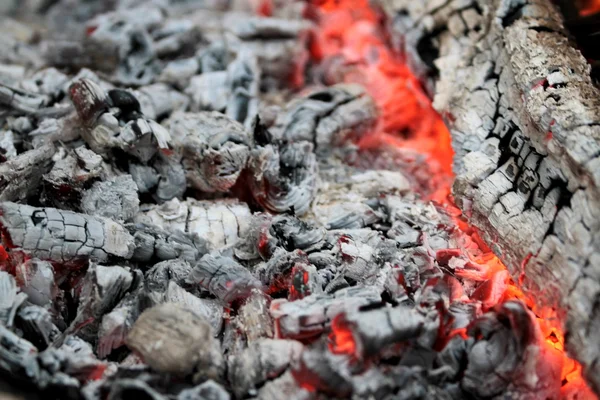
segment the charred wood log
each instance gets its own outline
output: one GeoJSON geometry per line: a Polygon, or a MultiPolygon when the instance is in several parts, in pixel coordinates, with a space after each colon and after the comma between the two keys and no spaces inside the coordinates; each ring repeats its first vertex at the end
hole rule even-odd
{"type": "Polygon", "coordinates": [[[389,17],[394,34],[407,52],[415,70],[428,79],[430,91],[435,94],[434,106],[444,115],[451,132],[456,155],[454,166],[457,178],[453,188],[455,199],[472,223],[482,231],[484,239],[508,266],[514,278],[535,294],[541,304],[557,308],[565,324],[568,350],[584,365],[586,375],[596,391],[600,391],[600,346],[593,333],[600,322],[598,268],[600,241],[600,156],[600,129],[599,125],[600,93],[590,79],[590,67],[580,53],[569,44],[561,16],[550,1],[479,0],[446,2],[428,1],[380,0],[389,17]]]}

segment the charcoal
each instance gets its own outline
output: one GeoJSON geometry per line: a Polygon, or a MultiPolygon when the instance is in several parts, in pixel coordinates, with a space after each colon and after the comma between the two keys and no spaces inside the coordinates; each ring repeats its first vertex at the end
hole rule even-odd
{"type": "Polygon", "coordinates": [[[0,370],[4,376],[18,381],[22,380],[28,383],[36,383],[40,377],[40,369],[36,361],[36,357],[38,353],[37,349],[31,343],[26,340],[21,338],[7,328],[2,324],[0,324],[0,370]]]}
{"type": "Polygon", "coordinates": [[[35,345],[39,351],[44,350],[54,342],[60,334],[60,330],[52,322],[52,317],[46,309],[39,306],[32,305],[21,308],[17,317],[17,325],[23,332],[23,338],[35,345]]]}
{"type": "Polygon", "coordinates": [[[223,307],[217,300],[201,298],[197,297],[191,293],[183,289],[173,281],[170,281],[165,295],[164,301],[170,303],[177,303],[185,306],[203,318],[209,321],[215,335],[218,336],[221,331],[223,323],[223,307]]]}
{"type": "Polygon", "coordinates": [[[62,88],[69,79],[69,77],[56,69],[51,67],[42,69],[36,72],[27,79],[21,81],[20,85],[22,89],[30,93],[41,95],[46,95],[51,97],[51,99],[55,99],[61,96],[62,88]]]}
{"type": "Polygon", "coordinates": [[[199,259],[208,252],[208,246],[205,241],[196,236],[177,231],[170,232],[153,225],[137,223],[125,225],[126,227],[133,236],[135,243],[135,249],[131,257],[132,260],[140,262],[147,262],[153,260],[170,260],[178,258],[188,261],[195,261],[199,259]]]}
{"type": "Polygon", "coordinates": [[[49,104],[51,101],[50,97],[46,95],[33,93],[6,85],[0,83],[0,105],[4,106],[21,114],[34,114],[49,104]]]}
{"type": "Polygon", "coordinates": [[[117,220],[123,221],[132,219],[139,212],[139,201],[137,193],[137,188],[130,175],[123,175],[109,180],[94,183],[91,188],[83,194],[81,208],[86,214],[100,216],[117,220]]]}
{"type": "Polygon", "coordinates": [[[325,229],[318,227],[292,216],[283,214],[273,218],[269,231],[273,236],[277,238],[277,244],[288,251],[292,251],[298,249],[308,252],[317,247],[320,242],[325,238],[325,229]]]}
{"type": "Polygon", "coordinates": [[[189,186],[207,192],[223,192],[229,190],[236,182],[249,157],[249,144],[250,140],[242,125],[216,112],[199,112],[197,113],[174,113],[167,122],[168,128],[172,134],[175,148],[181,155],[189,186]]]}
{"type": "Polygon", "coordinates": [[[134,396],[139,396],[142,398],[152,400],[165,400],[168,398],[162,395],[144,382],[136,379],[119,379],[112,383],[107,396],[107,400],[125,400],[134,396]]]}
{"type": "Polygon", "coordinates": [[[15,134],[10,130],[2,130],[0,133],[0,158],[4,161],[13,158],[17,156],[17,151],[14,145],[15,141],[15,134]]]}
{"type": "Polygon", "coordinates": [[[467,361],[467,353],[469,348],[472,343],[472,340],[467,341],[458,335],[453,337],[437,355],[435,361],[436,368],[431,371],[432,378],[438,382],[449,381],[456,381],[463,367],[467,361]]]}
{"type": "Polygon", "coordinates": [[[170,303],[166,303],[147,310],[139,317],[126,339],[126,345],[141,355],[146,363],[155,370],[182,376],[186,376],[194,373],[198,377],[218,379],[221,374],[222,362],[219,347],[213,338],[213,332],[208,321],[186,307],[170,303]]]}
{"type": "Polygon", "coordinates": [[[81,337],[90,342],[95,343],[97,339],[97,332],[102,320],[102,316],[113,309],[119,301],[131,287],[133,280],[133,275],[129,269],[117,266],[104,266],[92,264],[89,267],[85,276],[79,299],[79,303],[76,316],[67,331],[68,333],[75,332],[81,337]]]}
{"type": "Polygon", "coordinates": [[[158,57],[163,58],[182,56],[191,53],[202,41],[202,36],[201,29],[195,25],[191,20],[179,20],[169,20],[158,29],[152,31],[152,36],[154,40],[153,46],[158,57]]]}
{"type": "Polygon", "coordinates": [[[98,331],[98,336],[97,353],[99,358],[105,358],[115,349],[119,348],[125,344],[125,339],[127,335],[141,311],[139,295],[139,289],[126,294],[114,308],[103,316],[98,331]]]}
{"type": "Polygon", "coordinates": [[[145,273],[144,288],[144,293],[140,297],[143,303],[144,308],[150,307],[159,304],[163,302],[169,285],[171,281],[182,287],[186,287],[186,281],[192,270],[192,268],[188,262],[181,260],[169,260],[157,263],[145,273]]]}
{"type": "Polygon", "coordinates": [[[104,262],[110,257],[115,257],[128,259],[133,255],[134,247],[133,237],[119,224],[106,218],[89,216],[68,211],[59,210],[52,208],[38,208],[3,201],[0,205],[0,224],[15,250],[40,259],[63,263],[71,263],[81,260],[90,259],[104,262]]]}
{"type": "Polygon", "coordinates": [[[360,307],[381,302],[381,297],[372,287],[352,287],[337,291],[333,295],[319,294],[313,294],[302,299],[291,302],[281,299],[274,300],[271,304],[270,312],[276,323],[277,334],[283,338],[299,339],[318,336],[329,326],[333,318],[342,312],[354,310],[360,307]]]}
{"type": "Polygon", "coordinates": [[[246,261],[255,260],[262,258],[268,258],[273,252],[277,245],[277,239],[270,234],[270,227],[272,223],[273,215],[266,213],[254,213],[251,217],[245,229],[240,230],[240,240],[236,243],[234,251],[236,258],[246,261]]]}
{"type": "Polygon", "coordinates": [[[250,295],[239,308],[236,320],[239,330],[244,332],[247,343],[250,344],[262,338],[272,338],[274,335],[272,318],[269,312],[270,298],[260,290],[253,288],[250,295]]]}
{"type": "Polygon", "coordinates": [[[291,340],[262,339],[253,343],[245,350],[240,354],[231,355],[228,360],[228,377],[231,382],[236,382],[235,391],[236,398],[243,398],[252,393],[270,377],[279,375],[283,372],[294,362],[298,360],[303,347],[301,343],[291,340]]]}
{"type": "Polygon", "coordinates": [[[316,175],[318,167],[312,143],[305,141],[301,142],[294,142],[280,147],[271,145],[257,146],[251,153],[249,162],[250,182],[250,190],[255,201],[267,210],[275,213],[292,212],[298,215],[302,215],[306,213],[316,193],[316,175]]]}
{"type": "Polygon", "coordinates": [[[0,324],[8,327],[12,327],[16,314],[20,306],[26,301],[27,297],[25,293],[20,292],[14,277],[4,271],[0,271],[0,324]]]}
{"type": "Polygon", "coordinates": [[[42,175],[49,171],[52,165],[52,157],[56,150],[54,146],[50,144],[20,154],[0,164],[0,201],[22,201],[35,194],[42,178],[42,175]]]}
{"type": "Polygon", "coordinates": [[[238,56],[227,68],[227,81],[230,93],[231,93],[225,111],[226,115],[250,128],[253,120],[258,111],[258,100],[260,81],[259,82],[260,74],[256,58],[247,53],[241,52],[238,56]]]}
{"type": "MultiPolygon", "coordinates": [[[[139,193],[141,194],[150,193],[158,184],[162,177],[161,177],[156,169],[150,166],[142,165],[134,163],[130,163],[129,166],[129,172],[137,187],[139,193]]],[[[167,198],[171,194],[167,193],[167,198]]]]}
{"type": "Polygon", "coordinates": [[[142,212],[137,215],[135,222],[150,223],[168,230],[176,230],[197,235],[211,244],[214,249],[237,243],[239,232],[246,231],[251,214],[247,205],[231,199],[212,201],[197,201],[193,199],[188,199],[184,202],[174,199],[159,206],[147,207],[142,207],[142,212]]]}
{"type": "MultiPolygon", "coordinates": [[[[200,69],[200,63],[197,57],[191,57],[189,58],[184,58],[171,61],[165,65],[160,74],[158,80],[174,86],[182,90],[190,85],[190,81],[193,76],[195,76],[200,69]]],[[[200,94],[193,90],[190,92],[200,94]]],[[[198,75],[199,79],[202,75],[198,75]]]]}
{"type": "Polygon", "coordinates": [[[189,281],[197,284],[208,291],[222,301],[228,303],[246,298],[250,295],[252,289],[262,287],[261,282],[254,277],[248,270],[231,258],[224,256],[207,254],[195,265],[189,277],[189,281]]]}
{"type": "Polygon", "coordinates": [[[182,390],[177,396],[177,400],[229,400],[230,396],[228,392],[219,384],[212,380],[209,380],[193,388],[189,389],[182,390]]]}
{"type": "Polygon", "coordinates": [[[157,120],[168,116],[174,112],[180,110],[184,110],[187,108],[189,101],[188,97],[164,84],[157,83],[150,85],[144,86],[134,91],[133,93],[140,103],[140,110],[142,114],[153,120],[157,120]]]}
{"type": "Polygon", "coordinates": [[[159,153],[153,165],[158,175],[158,179],[156,189],[154,196],[159,203],[170,200],[174,198],[182,198],[187,187],[185,170],[177,158],[173,155],[163,153],[159,153]]]}
{"type": "Polygon", "coordinates": [[[226,70],[218,70],[214,71],[209,71],[191,77],[185,92],[191,99],[191,111],[198,111],[207,110],[216,111],[222,111],[227,108],[227,104],[231,94],[228,84],[228,74],[226,70]]]}
{"type": "Polygon", "coordinates": [[[28,302],[38,306],[47,307],[55,300],[59,290],[55,281],[55,275],[54,270],[50,262],[36,259],[29,259],[17,266],[15,272],[15,276],[22,292],[27,295],[28,302]]]}

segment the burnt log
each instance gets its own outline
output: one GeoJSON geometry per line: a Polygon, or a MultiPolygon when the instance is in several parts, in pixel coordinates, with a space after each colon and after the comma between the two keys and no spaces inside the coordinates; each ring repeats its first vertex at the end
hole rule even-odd
{"type": "Polygon", "coordinates": [[[560,12],[547,0],[467,0],[438,1],[380,0],[380,4],[388,16],[395,41],[407,54],[413,69],[424,78],[434,99],[434,106],[443,116],[451,132],[455,152],[454,169],[456,176],[453,192],[457,204],[493,250],[503,260],[515,280],[536,297],[538,304],[554,308],[565,327],[567,348],[584,366],[585,375],[596,391],[600,392],[600,344],[594,332],[600,321],[600,191],[600,92],[590,77],[590,66],[570,42],[560,12]]]}

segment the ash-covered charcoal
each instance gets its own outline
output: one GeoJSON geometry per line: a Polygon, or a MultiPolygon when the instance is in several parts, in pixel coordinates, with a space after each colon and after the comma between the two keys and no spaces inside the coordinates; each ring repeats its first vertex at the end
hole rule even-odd
{"type": "MultiPolygon", "coordinates": [[[[184,168],[180,162],[179,157],[172,153],[159,152],[153,163],[153,177],[149,177],[153,182],[156,176],[156,183],[147,182],[147,177],[142,177],[143,181],[142,186],[152,188],[155,186],[153,198],[159,203],[175,198],[182,198],[187,188],[186,176],[184,168]]],[[[139,189],[140,187],[140,179],[134,178],[139,189]]]]}
{"type": "Polygon", "coordinates": [[[180,376],[188,376],[194,374],[194,380],[209,379],[218,379],[222,376],[223,362],[219,346],[214,337],[212,329],[208,321],[184,306],[171,303],[165,303],[146,310],[138,319],[126,339],[127,346],[141,355],[145,363],[155,370],[180,376]]]}
{"type": "Polygon", "coordinates": [[[260,72],[257,63],[256,57],[249,53],[242,51],[232,63],[227,68],[228,85],[230,92],[230,96],[227,103],[225,114],[231,118],[243,124],[247,128],[251,128],[251,124],[258,112],[258,102],[260,82],[260,72]]]}
{"type": "Polygon", "coordinates": [[[39,208],[3,201],[0,205],[0,226],[3,232],[3,238],[11,251],[22,252],[29,256],[58,263],[73,263],[83,260],[89,259],[103,262],[112,257],[124,259],[130,259],[134,252],[134,239],[123,226],[107,218],[95,217],[68,211],[51,208],[39,208]]]}
{"type": "Polygon", "coordinates": [[[40,376],[40,369],[36,359],[38,352],[34,345],[9,330],[4,324],[0,324],[0,370],[3,376],[19,381],[36,384],[39,380],[40,376]]]}
{"type": "Polygon", "coordinates": [[[215,335],[218,336],[222,330],[224,309],[222,305],[219,301],[214,299],[200,298],[185,290],[173,281],[169,281],[164,301],[170,303],[177,303],[185,306],[199,315],[209,321],[215,335]]]}
{"type": "Polygon", "coordinates": [[[51,170],[47,173],[43,175],[41,201],[43,205],[80,211],[81,209],[81,202],[85,190],[97,179],[108,179],[112,177],[114,173],[111,167],[103,161],[102,157],[82,146],[71,151],[61,147],[53,157],[54,164],[51,170]]]}
{"type": "MultiPolygon", "coordinates": [[[[399,306],[394,308],[383,308],[366,311],[356,310],[340,314],[333,319],[331,328],[332,332],[330,336],[331,350],[337,354],[346,354],[359,359],[369,358],[377,355],[386,347],[392,344],[397,344],[409,341],[416,341],[420,338],[432,337],[436,338],[439,324],[435,310],[433,318],[419,309],[399,306]]],[[[424,347],[431,347],[434,343],[418,343],[424,347]]]]}
{"type": "Polygon", "coordinates": [[[177,400],[198,400],[202,399],[213,400],[230,400],[230,396],[228,392],[219,384],[212,380],[209,380],[193,388],[189,389],[185,389],[180,392],[177,397],[177,400]]]}
{"type": "Polygon", "coordinates": [[[102,359],[106,357],[115,349],[119,348],[125,344],[125,339],[142,310],[139,297],[142,290],[141,284],[140,287],[126,294],[116,306],[109,312],[103,315],[101,322],[98,328],[97,351],[98,357],[102,359]]]}
{"type": "Polygon", "coordinates": [[[333,147],[339,146],[357,138],[369,128],[374,125],[377,115],[374,102],[366,93],[362,86],[342,84],[315,91],[301,98],[293,100],[286,106],[285,112],[278,116],[274,129],[285,141],[309,141],[316,144],[316,152],[324,155],[330,153],[333,147]]]}
{"type": "Polygon", "coordinates": [[[317,190],[317,176],[318,166],[316,157],[313,151],[313,144],[306,141],[278,145],[268,144],[259,146],[252,150],[248,166],[249,170],[248,177],[250,190],[255,201],[268,211],[278,213],[291,212],[301,216],[308,211],[311,202],[314,198],[317,190]]]}
{"type": "Polygon", "coordinates": [[[159,206],[142,206],[142,211],[136,215],[135,222],[152,224],[167,230],[177,230],[196,235],[210,243],[214,249],[235,244],[239,238],[239,233],[247,230],[251,216],[250,210],[246,204],[233,199],[199,201],[187,198],[184,202],[174,199],[159,206]]]}
{"type": "Polygon", "coordinates": [[[200,261],[196,263],[189,277],[189,282],[194,283],[207,290],[223,302],[228,303],[247,298],[251,293],[252,289],[258,288],[262,288],[262,283],[245,268],[233,259],[226,256],[207,254],[200,261]]]}
{"type": "Polygon", "coordinates": [[[269,312],[269,308],[271,299],[268,295],[257,289],[252,289],[250,296],[244,300],[243,304],[239,307],[237,315],[235,319],[238,325],[238,329],[244,332],[247,343],[250,344],[262,338],[271,338],[274,336],[273,325],[273,321],[269,312]]]}
{"type": "Polygon", "coordinates": [[[271,303],[270,312],[275,321],[277,336],[282,338],[301,339],[319,336],[330,324],[334,317],[343,312],[350,312],[364,306],[381,303],[381,296],[375,288],[366,286],[367,287],[354,287],[341,289],[332,294],[312,294],[300,300],[290,302],[282,299],[276,299],[271,303]]]}
{"type": "Polygon", "coordinates": [[[47,309],[36,305],[29,305],[21,308],[18,313],[16,326],[23,331],[23,338],[35,345],[38,350],[43,351],[54,342],[61,333],[60,331],[52,321],[52,317],[47,309]]]}
{"type": "Polygon", "coordinates": [[[121,89],[112,89],[107,92],[91,80],[83,78],[73,83],[68,92],[77,112],[86,129],[82,130],[82,135],[91,149],[98,153],[104,153],[112,149],[121,149],[131,154],[142,162],[147,162],[155,155],[159,148],[164,149],[168,148],[170,140],[169,132],[157,122],[142,115],[140,103],[131,92],[121,89]]]}
{"type": "Polygon", "coordinates": [[[117,266],[104,266],[92,264],[88,268],[87,272],[84,278],[83,283],[79,297],[79,303],[76,316],[67,330],[68,333],[74,333],[91,343],[96,343],[98,336],[98,329],[102,321],[102,317],[116,306],[121,299],[130,288],[133,282],[133,275],[129,268],[125,268],[117,266]]]}
{"type": "Polygon", "coordinates": [[[22,114],[28,115],[35,114],[50,104],[51,100],[50,96],[42,94],[33,93],[3,84],[0,83],[0,105],[19,114],[24,115],[22,114]]]}
{"type": "Polygon", "coordinates": [[[289,370],[278,377],[265,383],[258,391],[257,399],[266,400],[275,400],[283,398],[290,400],[309,400],[317,398],[314,392],[314,388],[308,386],[304,387],[304,382],[300,383],[295,379],[291,371],[289,370]]]}
{"type": "Polygon", "coordinates": [[[173,145],[175,149],[181,156],[189,186],[205,192],[224,192],[230,189],[236,182],[249,157],[251,141],[249,135],[241,124],[217,112],[205,112],[189,113],[177,112],[170,117],[166,124],[173,138],[173,145]]]}
{"type": "Polygon", "coordinates": [[[52,144],[43,146],[27,151],[0,163],[0,201],[23,201],[36,194],[43,175],[49,171],[53,164],[52,159],[56,149],[52,144]]]}
{"type": "Polygon", "coordinates": [[[325,229],[290,215],[282,214],[274,217],[270,224],[269,233],[277,239],[277,245],[283,247],[286,251],[291,251],[298,249],[308,252],[319,247],[319,244],[325,239],[326,233],[325,229]]]}
{"type": "Polygon", "coordinates": [[[234,245],[234,253],[237,259],[244,261],[254,261],[262,259],[267,259],[273,252],[277,245],[277,239],[270,234],[270,227],[273,219],[273,215],[268,213],[254,213],[250,218],[246,229],[240,231],[240,240],[234,245]]]}
{"type": "Polygon", "coordinates": [[[267,292],[271,294],[289,291],[289,295],[295,298],[299,298],[311,293],[318,293],[322,292],[322,283],[318,277],[316,268],[311,265],[305,253],[301,250],[296,250],[292,252],[288,252],[278,247],[268,261],[260,264],[255,267],[255,274],[260,280],[264,286],[268,288],[267,292]]]}
{"type": "Polygon", "coordinates": [[[299,342],[292,340],[270,339],[262,339],[249,345],[249,347],[240,353],[230,355],[227,362],[228,368],[228,378],[230,382],[235,382],[234,388],[234,392],[237,398],[245,398],[247,395],[255,393],[256,389],[270,378],[281,374],[293,363],[298,360],[304,346],[299,342]]]}
{"type": "Polygon", "coordinates": [[[42,261],[38,259],[29,259],[15,267],[15,276],[21,291],[27,295],[27,301],[38,306],[47,307],[56,299],[59,289],[55,280],[55,274],[51,263],[47,261],[42,261]]]}
{"type": "Polygon", "coordinates": [[[178,258],[191,262],[198,260],[209,251],[208,243],[197,236],[178,231],[168,231],[153,225],[137,223],[133,223],[125,225],[135,240],[135,249],[131,257],[132,261],[142,262],[170,260],[178,258]]]}
{"type": "Polygon", "coordinates": [[[188,106],[190,101],[188,96],[177,91],[162,83],[158,83],[150,85],[144,86],[132,92],[140,103],[140,112],[148,118],[152,120],[158,120],[168,116],[177,111],[184,111],[188,106]]]}
{"type": "Polygon", "coordinates": [[[187,261],[177,259],[160,262],[156,264],[145,273],[144,284],[144,291],[140,296],[140,300],[143,308],[148,308],[164,302],[165,295],[169,284],[172,281],[178,285],[184,287],[189,286],[187,279],[193,269],[187,261]]]}
{"type": "Polygon", "coordinates": [[[0,323],[5,326],[12,327],[16,313],[19,308],[27,299],[27,294],[21,293],[13,276],[4,271],[0,271],[0,323]]]}
{"type": "Polygon", "coordinates": [[[139,200],[136,186],[130,175],[121,175],[105,181],[95,182],[90,189],[86,190],[82,196],[81,207],[82,211],[90,215],[101,216],[115,220],[126,221],[130,220],[138,214],[139,208],[139,200]]]}

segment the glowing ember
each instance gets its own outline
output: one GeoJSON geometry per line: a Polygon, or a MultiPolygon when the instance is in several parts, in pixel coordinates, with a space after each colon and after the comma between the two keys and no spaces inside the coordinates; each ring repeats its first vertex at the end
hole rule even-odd
{"type": "MultiPolygon", "coordinates": [[[[427,154],[437,174],[433,179],[437,188],[428,198],[443,207],[452,216],[465,237],[465,246],[460,249],[449,249],[436,252],[435,257],[442,266],[456,253],[466,253],[471,261],[455,273],[458,278],[481,282],[468,301],[481,301],[483,309],[487,310],[506,301],[517,299],[525,303],[538,317],[539,327],[545,339],[542,344],[551,356],[552,362],[561,362],[563,384],[561,396],[565,398],[575,395],[581,398],[581,393],[590,393],[581,375],[581,366],[569,358],[564,351],[564,338],[559,321],[553,317],[553,311],[536,307],[535,302],[518,288],[503,264],[491,251],[453,203],[449,195],[452,176],[451,164],[453,155],[449,132],[422,89],[419,81],[411,72],[401,58],[390,49],[382,25],[382,18],[369,4],[368,0],[322,0],[312,2],[315,7],[309,10],[318,27],[313,34],[311,53],[315,61],[325,62],[334,59],[336,68],[335,77],[340,80],[364,85],[377,104],[380,115],[377,125],[371,133],[363,137],[359,143],[362,149],[384,146],[393,146],[412,149],[427,154]]],[[[330,341],[330,350],[334,353],[354,354],[357,348],[351,332],[345,324],[341,315],[333,320],[330,341]]],[[[600,10],[600,1],[591,0],[580,12],[584,15],[600,10]]],[[[467,336],[465,327],[449,331],[445,341],[456,335],[467,336]]],[[[456,290],[455,297],[466,298],[461,290],[456,290]]],[[[406,285],[405,277],[399,274],[399,283],[406,285]]]]}
{"type": "Polygon", "coordinates": [[[600,12],[600,0],[584,0],[580,2],[580,9],[579,11],[581,16],[588,16],[598,12],[600,12]]]}

